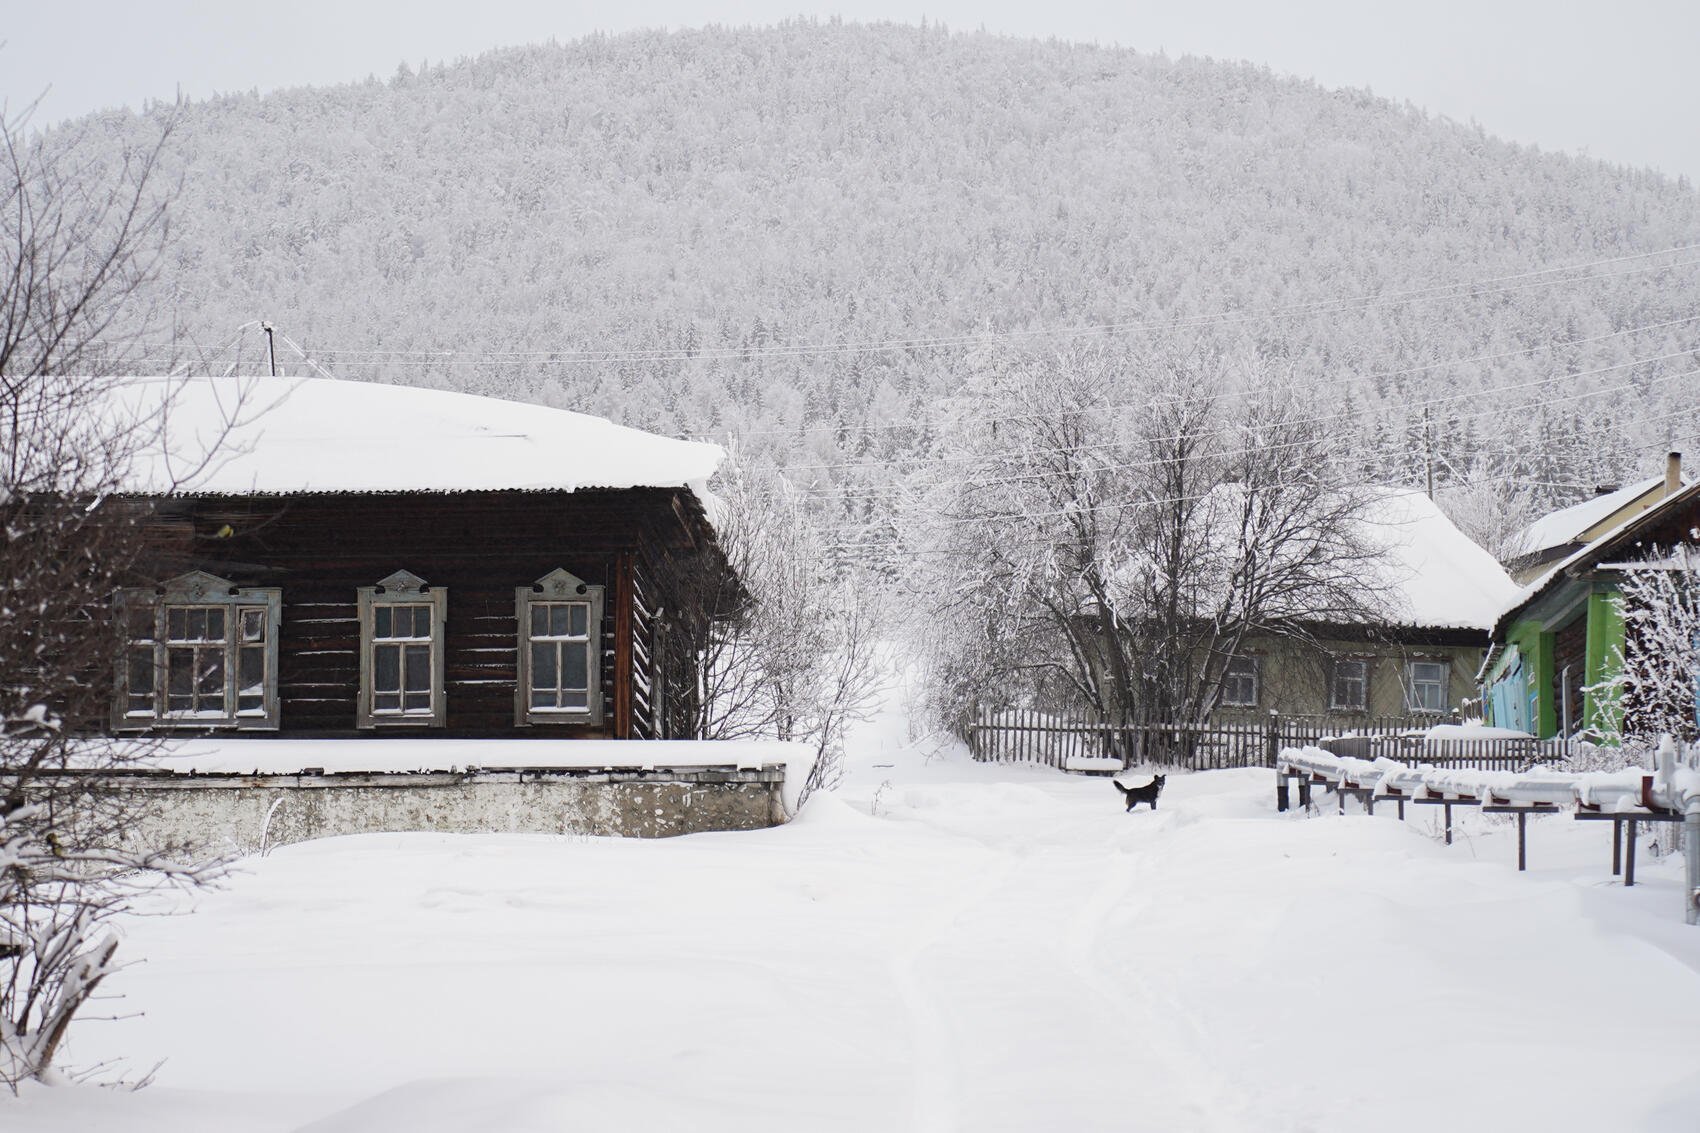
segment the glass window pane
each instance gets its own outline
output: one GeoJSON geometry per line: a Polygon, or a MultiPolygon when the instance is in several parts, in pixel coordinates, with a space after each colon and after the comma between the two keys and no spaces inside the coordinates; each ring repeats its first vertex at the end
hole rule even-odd
{"type": "Polygon", "coordinates": [[[550,606],[543,604],[535,603],[530,606],[530,636],[534,638],[546,636],[548,632],[550,606]]]}
{"type": "Polygon", "coordinates": [[[241,636],[243,641],[260,641],[264,639],[265,621],[265,611],[258,609],[246,609],[241,612],[241,636]]]}
{"type": "Polygon", "coordinates": [[[586,708],[588,695],[586,691],[563,691],[560,696],[560,707],[565,708],[586,708]]]}
{"type": "Polygon", "coordinates": [[[388,638],[392,636],[392,607],[380,605],[374,608],[374,636],[378,638],[388,638]]]}
{"type": "Polygon", "coordinates": [[[188,611],[180,606],[167,609],[167,630],[168,638],[175,640],[183,640],[187,633],[187,621],[188,611]]]}
{"type": "Polygon", "coordinates": [[[225,666],[223,652],[216,649],[201,649],[198,656],[197,691],[204,695],[222,695],[224,683],[225,666]]]}
{"type": "Polygon", "coordinates": [[[531,670],[530,681],[532,689],[544,689],[553,690],[558,686],[557,673],[557,646],[551,643],[533,643],[531,647],[531,670]]]}
{"type": "Polygon", "coordinates": [[[563,645],[562,650],[562,676],[560,684],[563,689],[583,689],[587,688],[588,670],[586,650],[584,646],[563,645]]]}
{"type": "Polygon", "coordinates": [[[588,606],[583,604],[575,604],[569,608],[571,618],[569,632],[574,636],[582,637],[586,635],[587,627],[588,606]]]}
{"type": "Polygon", "coordinates": [[[400,690],[400,647],[393,645],[379,645],[374,648],[374,665],[373,688],[380,692],[394,692],[400,690]]]}
{"type": "Polygon", "coordinates": [[[152,711],[154,684],[153,646],[145,646],[128,650],[128,673],[129,711],[152,711]]]}
{"type": "Polygon", "coordinates": [[[427,645],[410,645],[405,647],[405,680],[404,689],[409,692],[420,691],[429,692],[431,685],[431,648],[427,645]]]}
{"type": "Polygon", "coordinates": [[[549,617],[549,632],[551,636],[564,636],[568,631],[568,623],[569,607],[563,604],[554,604],[548,607],[549,617]]]}
{"type": "Polygon", "coordinates": [[[173,696],[190,694],[193,683],[194,654],[192,649],[184,648],[172,648],[167,651],[168,683],[168,690],[173,696]]]}
{"type": "Polygon", "coordinates": [[[532,708],[553,708],[557,706],[557,693],[554,689],[542,690],[534,689],[531,693],[530,701],[532,708]]]}
{"type": "Polygon", "coordinates": [[[245,695],[263,692],[265,651],[263,647],[255,646],[247,646],[240,649],[238,685],[239,691],[245,695]]]}
{"type": "Polygon", "coordinates": [[[410,691],[403,694],[403,711],[416,712],[429,712],[431,707],[431,697],[429,691],[410,691]]]}
{"type": "Polygon", "coordinates": [[[375,693],[373,700],[374,712],[395,711],[400,711],[401,698],[399,692],[375,693]]]}
{"type": "Polygon", "coordinates": [[[204,611],[206,619],[206,640],[213,641],[222,641],[226,637],[224,625],[224,611],[220,609],[209,609],[204,611]]]}

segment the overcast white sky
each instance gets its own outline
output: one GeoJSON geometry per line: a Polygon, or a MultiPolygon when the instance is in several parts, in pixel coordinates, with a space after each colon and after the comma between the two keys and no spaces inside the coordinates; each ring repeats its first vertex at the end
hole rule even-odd
{"type": "Polygon", "coordinates": [[[846,0],[820,5],[801,0],[622,0],[597,4],[540,0],[418,0],[405,4],[331,0],[242,3],[238,0],[0,0],[0,94],[13,111],[48,89],[36,121],[42,124],[102,107],[227,91],[337,82],[393,73],[398,63],[459,58],[496,47],[641,27],[764,24],[800,14],[917,23],[923,16],[957,29],[1113,43],[1144,50],[1250,60],[1331,86],[1362,86],[1460,120],[1474,120],[1500,136],[1700,179],[1699,1],[1695,0],[1448,0],[1193,0],[905,2],[898,0],[846,0]]]}

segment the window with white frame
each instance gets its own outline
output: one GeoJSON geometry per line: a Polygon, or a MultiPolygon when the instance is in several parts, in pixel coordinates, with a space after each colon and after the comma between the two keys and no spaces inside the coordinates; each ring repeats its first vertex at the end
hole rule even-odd
{"type": "Polygon", "coordinates": [[[447,589],[428,586],[422,578],[403,570],[384,578],[377,586],[359,589],[359,621],[361,633],[361,680],[356,723],[360,728],[375,728],[392,725],[441,726],[446,722],[446,700],[443,684],[443,650],[447,589]]]}
{"type": "Polygon", "coordinates": [[[1437,661],[1412,661],[1407,663],[1407,698],[1409,711],[1423,713],[1443,713],[1447,708],[1449,664],[1437,661]]]}
{"type": "Polygon", "coordinates": [[[272,730],[278,727],[277,644],[282,592],[275,588],[244,588],[205,572],[197,571],[172,579],[157,589],[127,589],[119,594],[120,611],[126,627],[127,645],[113,714],[115,727],[231,727],[272,730]]]}
{"type": "Polygon", "coordinates": [[[601,626],[604,588],[587,584],[564,569],[557,569],[528,587],[516,588],[516,618],[519,629],[518,656],[518,683],[515,700],[516,724],[599,724],[603,713],[600,679],[601,626]]]}
{"type": "Polygon", "coordinates": [[[1222,698],[1222,705],[1232,707],[1256,707],[1259,702],[1259,671],[1257,657],[1235,657],[1229,661],[1224,671],[1222,698]]]}
{"type": "Polygon", "coordinates": [[[1329,709],[1339,711],[1364,711],[1367,707],[1368,662],[1364,659],[1346,658],[1337,658],[1332,661],[1329,686],[1329,709]]]}

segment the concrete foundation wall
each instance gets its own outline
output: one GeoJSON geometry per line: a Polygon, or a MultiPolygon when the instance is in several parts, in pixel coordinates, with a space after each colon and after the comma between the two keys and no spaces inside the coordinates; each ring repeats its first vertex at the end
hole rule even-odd
{"type": "Polygon", "coordinates": [[[266,847],[337,835],[397,831],[566,833],[659,838],[693,832],[759,829],[784,823],[783,768],[582,774],[535,773],[254,776],[174,775],[166,779],[139,779],[124,785],[144,793],[143,817],[132,826],[127,841],[154,848],[194,845],[221,852],[252,853],[266,847]]]}

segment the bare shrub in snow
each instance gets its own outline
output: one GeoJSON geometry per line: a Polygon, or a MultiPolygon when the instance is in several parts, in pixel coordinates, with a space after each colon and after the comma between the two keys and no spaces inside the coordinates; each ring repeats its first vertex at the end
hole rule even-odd
{"type": "Polygon", "coordinates": [[[110,924],[161,878],[183,883],[205,880],[217,867],[181,862],[161,849],[133,850],[124,840],[141,804],[117,777],[146,754],[146,742],[103,738],[123,638],[110,613],[112,595],[139,562],[146,505],[118,495],[128,461],[165,426],[165,402],[128,414],[115,407],[113,377],[131,358],[119,326],[146,327],[132,298],[157,271],[166,235],[167,193],[153,184],[160,146],[127,155],[117,168],[84,162],[73,135],[25,136],[21,119],[0,122],[0,591],[0,1083],[50,1078],[67,1027],[113,969],[117,943],[110,924]]]}
{"type": "Polygon", "coordinates": [[[737,577],[735,581],[691,570],[688,583],[704,589],[704,607],[713,611],[690,643],[699,661],[700,685],[690,732],[705,739],[769,738],[803,742],[815,747],[817,757],[802,793],[834,786],[841,776],[846,725],[865,716],[875,688],[877,621],[868,588],[856,574],[836,571],[826,540],[791,484],[772,467],[750,467],[735,457],[724,466],[715,487],[723,511],[715,521],[720,544],[737,577]]]}

